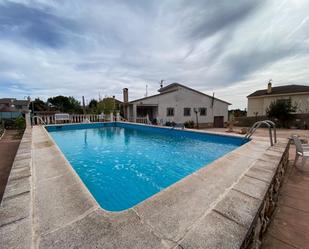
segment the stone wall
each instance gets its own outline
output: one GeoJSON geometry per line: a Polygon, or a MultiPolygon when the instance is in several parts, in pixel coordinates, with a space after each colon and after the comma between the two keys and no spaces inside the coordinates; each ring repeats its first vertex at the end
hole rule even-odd
{"type": "MultiPolygon", "coordinates": [[[[293,127],[303,129],[309,128],[309,114],[295,114],[293,115],[293,119],[290,123],[290,127],[293,127]]],[[[257,121],[265,120],[270,118],[266,116],[258,116],[256,117],[236,117],[234,126],[245,127],[250,127],[257,121]]],[[[278,122],[275,120],[271,120],[273,121],[276,123],[278,122]]]]}
{"type": "Polygon", "coordinates": [[[16,154],[2,201],[0,207],[0,245],[1,249],[10,248],[31,248],[32,229],[31,228],[31,174],[31,128],[27,128],[25,131],[16,154]]]}
{"type": "MultiPolygon", "coordinates": [[[[260,248],[261,243],[263,235],[264,235],[271,220],[272,215],[276,207],[278,200],[279,194],[279,190],[282,184],[288,164],[290,143],[288,143],[284,151],[280,160],[276,171],[267,191],[263,202],[249,230],[246,238],[243,243],[241,247],[243,249],[256,249],[260,248]]],[[[275,151],[279,150],[275,148],[271,149],[275,151]]]]}

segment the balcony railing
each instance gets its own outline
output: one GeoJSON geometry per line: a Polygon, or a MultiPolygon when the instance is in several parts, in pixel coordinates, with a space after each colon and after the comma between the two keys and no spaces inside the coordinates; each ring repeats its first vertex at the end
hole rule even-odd
{"type": "Polygon", "coordinates": [[[35,125],[49,124],[64,123],[77,123],[94,122],[105,122],[114,121],[114,117],[110,115],[105,115],[89,114],[83,115],[85,114],[71,114],[73,115],[69,115],[69,118],[65,120],[61,120],[61,121],[55,119],[55,115],[41,115],[33,116],[32,119],[32,124],[35,125]]]}

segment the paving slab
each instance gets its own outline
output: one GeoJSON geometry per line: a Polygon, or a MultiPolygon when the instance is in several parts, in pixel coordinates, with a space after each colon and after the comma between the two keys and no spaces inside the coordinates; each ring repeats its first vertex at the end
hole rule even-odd
{"type": "Polygon", "coordinates": [[[26,149],[28,150],[30,148],[31,148],[32,141],[31,143],[31,141],[25,142],[23,139],[23,144],[20,144],[19,148],[17,148],[23,150],[26,149]]]}
{"type": "Polygon", "coordinates": [[[38,153],[34,153],[33,158],[33,160],[41,163],[36,163],[35,172],[37,180],[37,182],[43,181],[47,179],[65,174],[68,170],[67,167],[63,167],[63,157],[59,156],[60,157],[54,157],[55,153],[59,153],[57,148],[53,145],[53,146],[45,148],[40,149],[39,148],[38,153]]]}
{"type": "Polygon", "coordinates": [[[241,156],[244,156],[256,159],[260,159],[263,154],[265,153],[265,149],[269,148],[269,143],[264,143],[260,141],[254,141],[254,140],[247,144],[246,144],[239,148],[234,151],[237,154],[241,156]]]}
{"type": "Polygon", "coordinates": [[[291,173],[288,177],[288,183],[291,184],[297,185],[297,186],[305,188],[309,188],[309,172],[300,171],[300,170],[293,166],[294,168],[292,174],[291,173]]]}
{"type": "Polygon", "coordinates": [[[283,143],[278,143],[280,144],[275,144],[274,146],[269,148],[270,151],[274,151],[278,152],[282,154],[285,150],[286,149],[283,143]]]}
{"type": "Polygon", "coordinates": [[[206,217],[202,218],[188,234],[184,237],[180,243],[181,248],[188,249],[239,249],[241,245],[242,241],[245,237],[247,230],[246,228],[227,218],[213,211],[211,211],[206,217]]]}
{"type": "Polygon", "coordinates": [[[233,220],[237,223],[246,227],[249,229],[262,203],[262,201],[239,192],[234,190],[230,190],[223,200],[218,203],[215,207],[214,210],[218,212],[224,216],[229,218],[229,219],[233,220]]]}
{"type": "Polygon", "coordinates": [[[30,191],[30,177],[25,177],[23,178],[9,181],[6,187],[6,190],[3,197],[5,198],[10,197],[24,193],[30,191]]]}
{"type": "Polygon", "coordinates": [[[309,197],[308,192],[309,190],[300,186],[294,184],[286,183],[282,188],[283,193],[284,191],[284,195],[292,197],[296,199],[306,201],[309,203],[309,197]]]}
{"type": "Polygon", "coordinates": [[[13,165],[12,167],[16,169],[18,168],[22,168],[28,166],[30,167],[31,159],[32,158],[28,158],[26,159],[18,160],[14,160],[13,165]]]}
{"type": "Polygon", "coordinates": [[[265,182],[251,177],[245,176],[240,179],[240,181],[232,188],[250,196],[258,199],[263,200],[268,189],[268,184],[265,182]]]}
{"type": "Polygon", "coordinates": [[[0,248],[3,249],[22,249],[31,248],[31,229],[30,222],[31,224],[30,218],[26,218],[21,220],[17,222],[12,223],[8,225],[0,227],[0,248]]]}
{"type": "Polygon", "coordinates": [[[272,220],[272,223],[268,230],[269,234],[279,240],[298,248],[306,248],[307,244],[306,241],[309,241],[309,233],[305,232],[309,230],[309,213],[305,214],[304,212],[299,211],[292,208],[280,206],[277,210],[282,214],[280,214],[272,220]]]}
{"type": "Polygon", "coordinates": [[[272,161],[276,163],[279,163],[281,159],[282,155],[282,153],[275,151],[267,150],[263,155],[263,159],[267,161],[272,161]]]}
{"type": "Polygon", "coordinates": [[[271,160],[267,160],[267,157],[266,159],[263,155],[263,157],[259,159],[256,161],[254,166],[260,169],[264,169],[269,170],[275,172],[277,171],[278,163],[275,162],[271,160]]]}
{"type": "Polygon", "coordinates": [[[89,193],[81,185],[77,179],[70,171],[67,174],[37,183],[35,190],[36,196],[35,205],[39,222],[38,232],[41,234],[47,233],[52,230],[56,229],[69,222],[76,219],[83,214],[96,206],[96,204],[89,193]]]}
{"type": "Polygon", "coordinates": [[[229,186],[233,183],[237,181],[242,174],[252,166],[257,159],[246,156],[241,156],[237,153],[230,153],[223,157],[217,160],[210,165],[201,169],[194,173],[205,180],[209,181],[213,181],[214,185],[217,182],[219,183],[216,185],[224,186],[224,188],[229,186]]]}
{"type": "Polygon", "coordinates": [[[281,206],[285,206],[297,209],[302,211],[307,212],[309,213],[309,207],[308,202],[301,199],[285,195],[280,195],[279,200],[279,205],[281,206]]]}
{"type": "Polygon", "coordinates": [[[31,153],[29,152],[27,153],[22,153],[24,154],[17,153],[15,159],[18,160],[28,159],[31,158],[31,153]]]}
{"type": "Polygon", "coordinates": [[[30,213],[30,192],[15,196],[11,198],[4,198],[2,201],[0,208],[0,226],[14,222],[18,220],[25,219],[23,218],[29,217],[30,213]]]}
{"type": "Polygon", "coordinates": [[[29,165],[26,165],[28,166],[17,168],[13,167],[10,174],[10,178],[8,179],[12,180],[15,180],[31,176],[31,170],[29,165]]]}
{"type": "Polygon", "coordinates": [[[275,172],[271,170],[270,170],[260,167],[260,165],[256,165],[256,162],[246,173],[247,176],[258,179],[264,181],[268,183],[271,183],[275,174],[275,172]]]}
{"type": "Polygon", "coordinates": [[[236,182],[246,169],[250,168],[250,163],[253,163],[255,159],[242,157],[234,154],[231,154],[216,161],[212,164],[196,172],[192,175],[175,184],[149,199],[134,208],[145,221],[149,224],[159,233],[166,238],[177,241],[182,237],[187,230],[202,214],[206,212],[217,199],[221,198],[222,193],[236,182]]]}
{"type": "Polygon", "coordinates": [[[267,235],[264,240],[263,243],[263,249],[300,249],[297,247],[295,247],[286,243],[286,242],[281,241],[275,238],[270,235],[267,235]]]}
{"type": "Polygon", "coordinates": [[[54,145],[54,143],[52,141],[48,140],[43,140],[43,141],[35,143],[34,142],[34,147],[37,149],[41,149],[50,147],[54,145]]]}
{"type": "Polygon", "coordinates": [[[217,199],[222,189],[213,186],[195,176],[184,179],[181,183],[177,184],[171,188],[169,188],[147,200],[134,208],[145,223],[149,224],[156,232],[168,239],[177,241],[183,236],[188,227],[192,225],[205,211],[215,199],[217,199]]]}
{"type": "Polygon", "coordinates": [[[120,213],[111,213],[107,215],[98,210],[90,214],[84,218],[74,223],[64,227],[56,231],[42,237],[39,243],[39,248],[45,249],[54,248],[101,248],[112,249],[129,248],[144,249],[149,248],[158,249],[167,248],[165,242],[157,237],[154,233],[152,233],[148,226],[142,223],[140,219],[133,211],[129,211],[120,213]]]}

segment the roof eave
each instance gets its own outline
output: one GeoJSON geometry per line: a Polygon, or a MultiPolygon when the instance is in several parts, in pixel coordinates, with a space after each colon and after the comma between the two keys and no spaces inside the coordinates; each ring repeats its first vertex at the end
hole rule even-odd
{"type": "Polygon", "coordinates": [[[262,97],[277,96],[292,95],[298,95],[309,94],[309,90],[308,92],[299,92],[283,93],[274,93],[259,95],[248,95],[247,98],[258,98],[262,97]]]}

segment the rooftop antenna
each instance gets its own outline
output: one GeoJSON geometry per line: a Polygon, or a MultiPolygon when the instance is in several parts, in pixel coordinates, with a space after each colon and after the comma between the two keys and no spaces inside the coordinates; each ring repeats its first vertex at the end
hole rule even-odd
{"type": "Polygon", "coordinates": [[[160,83],[160,88],[163,88],[163,84],[164,80],[161,80],[160,83]]]}
{"type": "Polygon", "coordinates": [[[148,85],[146,83],[146,90],[145,97],[149,96],[148,95],[148,85]]]}
{"type": "Polygon", "coordinates": [[[212,102],[211,106],[213,109],[215,97],[215,93],[213,91],[212,102]]]}

